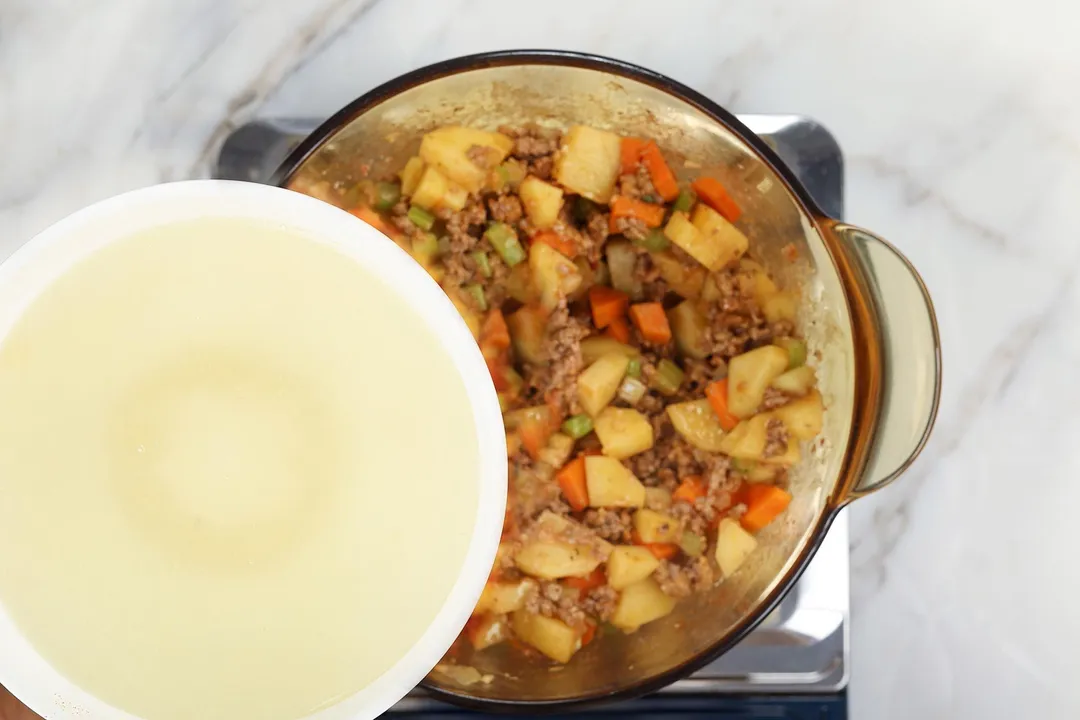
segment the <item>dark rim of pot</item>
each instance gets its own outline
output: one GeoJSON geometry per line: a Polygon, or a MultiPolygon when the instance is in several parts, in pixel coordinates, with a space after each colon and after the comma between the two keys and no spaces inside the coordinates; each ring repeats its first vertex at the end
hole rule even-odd
{"type": "MultiPolygon", "coordinates": [[[[700,93],[670,78],[642,67],[607,57],[562,50],[508,50],[489,52],[449,59],[401,75],[362,95],[329,118],[294,148],[269,181],[284,186],[310,156],[341,129],[376,105],[405,91],[439,78],[479,69],[512,65],[562,65],[603,72],[642,82],[688,103],[728,128],[755,151],[761,160],[786,182],[788,189],[814,218],[826,217],[795,175],[771,148],[731,113],[700,93]]],[[[797,582],[817,551],[839,509],[832,505],[826,507],[801,556],[759,604],[757,610],[745,618],[720,640],[678,666],[624,688],[559,700],[510,700],[478,697],[438,687],[425,680],[422,685],[434,698],[479,711],[514,713],[557,713],[634,698],[654,692],[710,663],[740,642],[772,612],[797,582]]]]}

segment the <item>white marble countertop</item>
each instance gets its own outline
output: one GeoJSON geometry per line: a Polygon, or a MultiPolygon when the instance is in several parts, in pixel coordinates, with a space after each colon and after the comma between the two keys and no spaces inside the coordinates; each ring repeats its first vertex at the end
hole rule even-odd
{"type": "Polygon", "coordinates": [[[1080,425],[1069,408],[1080,386],[1057,378],[1080,353],[1080,336],[1069,319],[1080,306],[1080,250],[1070,212],[1080,194],[1080,55],[1075,39],[1080,7],[1070,0],[980,1],[741,0],[722,3],[553,0],[527,5],[501,0],[94,0],[3,0],[0,4],[0,137],[4,137],[0,183],[0,257],[41,228],[84,204],[136,186],[208,174],[219,144],[232,128],[258,114],[330,113],[361,92],[405,70],[455,55],[510,46],[568,48],[611,55],[656,69],[706,93],[735,111],[799,113],[816,117],[835,133],[847,154],[847,216],[895,242],[921,270],[937,302],[947,366],[943,405],[935,436],[916,466],[895,485],[854,507],[852,533],[853,642],[852,713],[856,719],[1080,717],[1080,685],[1070,680],[1080,628],[1072,592],[1080,588],[1080,569],[1068,540],[1080,501],[1080,458],[1068,438],[1080,425]]]}

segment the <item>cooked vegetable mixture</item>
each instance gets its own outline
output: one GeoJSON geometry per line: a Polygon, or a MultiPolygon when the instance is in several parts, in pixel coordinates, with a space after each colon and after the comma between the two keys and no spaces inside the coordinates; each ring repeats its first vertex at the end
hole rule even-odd
{"type": "Polygon", "coordinates": [[[687,186],[679,182],[656,142],[577,125],[563,132],[537,128],[502,128],[497,132],[446,126],[428,133],[398,176],[343,189],[309,181],[293,188],[343,205],[402,245],[440,282],[474,334],[484,354],[504,410],[510,481],[503,540],[491,578],[461,639],[479,650],[506,641],[564,664],[604,626],[630,633],[672,611],[678,599],[710,587],[737,572],[759,544],[754,535],[781,516],[789,504],[787,472],[822,427],[823,406],[804,342],[794,334],[796,295],[780,289],[749,253],[749,241],[737,225],[742,211],[716,178],[699,177],[687,186]]]}

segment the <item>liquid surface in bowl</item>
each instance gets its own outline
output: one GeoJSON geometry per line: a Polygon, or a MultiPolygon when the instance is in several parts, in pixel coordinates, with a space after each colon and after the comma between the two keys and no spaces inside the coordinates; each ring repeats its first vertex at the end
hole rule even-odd
{"type": "Polygon", "coordinates": [[[206,219],[159,228],[110,245],[71,268],[32,303],[0,347],[0,600],[25,637],[58,671],[95,696],[138,716],[159,719],[296,718],[338,701],[369,684],[401,658],[432,622],[460,572],[475,520],[479,466],[476,434],[464,386],[441,343],[385,285],[340,251],[288,231],[241,220],[206,219]]]}
{"type": "MultiPolygon", "coordinates": [[[[566,664],[596,637],[635,632],[674,613],[678,601],[727,581],[770,549],[758,550],[760,532],[784,521],[793,496],[789,473],[822,428],[824,404],[807,346],[795,328],[800,297],[793,287],[780,287],[755,258],[757,235],[720,180],[704,172],[679,181],[675,163],[654,141],[577,124],[564,130],[537,127],[438,127],[421,137],[418,152],[392,176],[332,181],[337,148],[323,177],[303,172],[290,186],[348,209],[405,247],[442,285],[476,335],[503,405],[509,464],[508,508],[498,562],[458,645],[440,670],[464,685],[481,677],[468,663],[523,652],[566,664]]],[[[783,258],[794,264],[798,252],[789,244],[783,258]]],[[[365,167],[355,157],[342,166],[365,167]]]]}

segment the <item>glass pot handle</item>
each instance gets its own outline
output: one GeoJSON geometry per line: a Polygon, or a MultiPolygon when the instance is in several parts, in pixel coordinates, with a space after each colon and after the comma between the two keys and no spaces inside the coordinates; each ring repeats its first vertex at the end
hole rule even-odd
{"type": "Polygon", "coordinates": [[[926,443],[937,415],[940,396],[942,365],[938,328],[934,307],[922,279],[906,257],[886,241],[861,228],[833,221],[826,227],[842,245],[858,270],[865,299],[876,322],[880,337],[881,396],[876,428],[861,476],[842,500],[848,502],[880,489],[896,479],[916,458],[926,443]]]}

